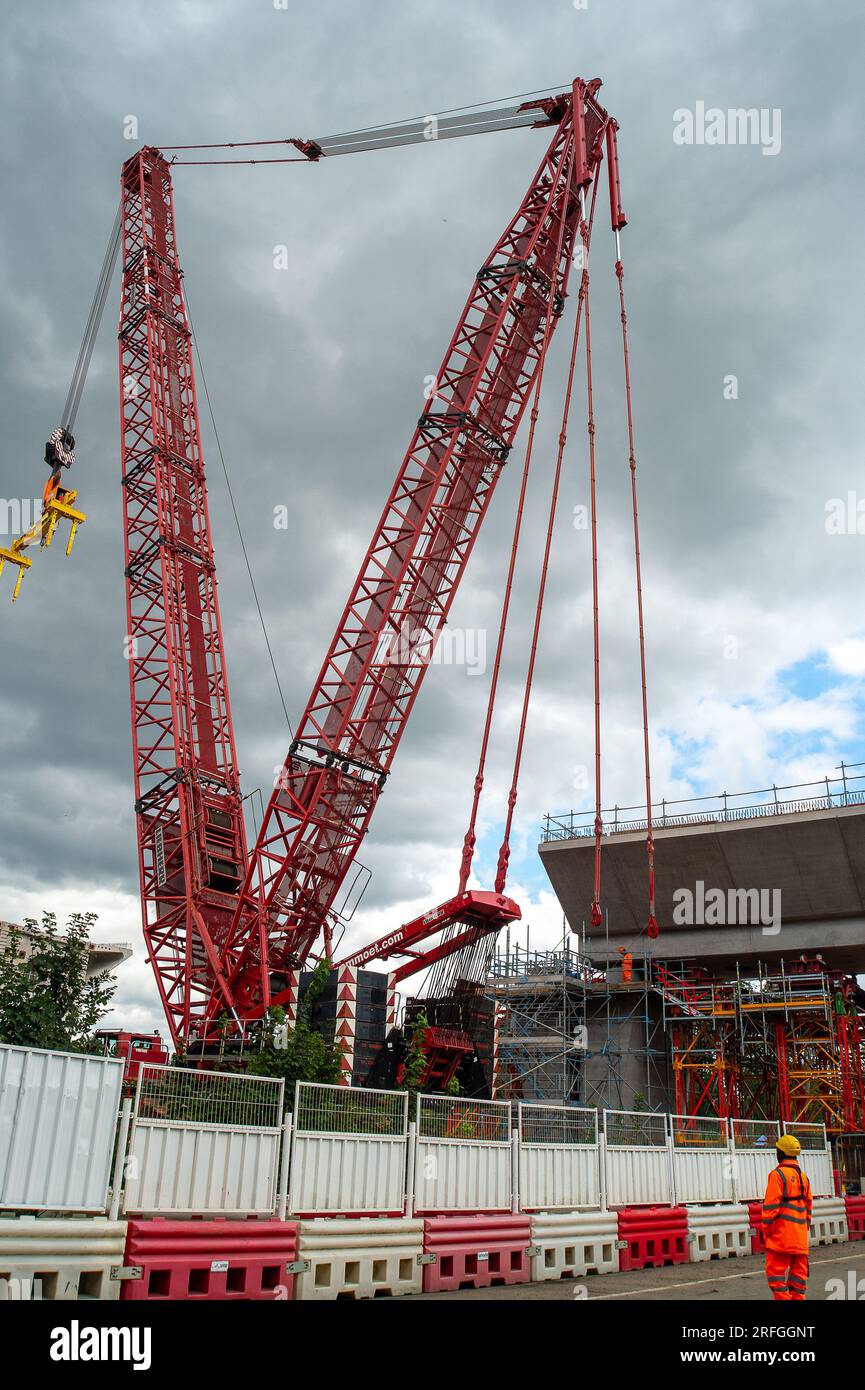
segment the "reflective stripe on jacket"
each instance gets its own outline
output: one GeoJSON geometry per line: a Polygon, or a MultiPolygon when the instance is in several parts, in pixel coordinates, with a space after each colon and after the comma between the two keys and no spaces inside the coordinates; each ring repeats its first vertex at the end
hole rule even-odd
{"type": "Polygon", "coordinates": [[[806,1253],[808,1249],[812,1202],[812,1194],[809,1180],[794,1159],[785,1159],[770,1173],[762,1208],[762,1225],[767,1250],[794,1253],[806,1253]]]}

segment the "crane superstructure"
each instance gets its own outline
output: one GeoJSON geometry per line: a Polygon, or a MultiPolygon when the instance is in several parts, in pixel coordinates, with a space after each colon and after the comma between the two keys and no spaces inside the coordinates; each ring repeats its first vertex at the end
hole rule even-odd
{"type": "MultiPolygon", "coordinates": [[[[334,907],[370,825],[429,662],[527,407],[535,424],[545,355],[564,308],[572,268],[580,266],[580,305],[588,289],[587,257],[599,170],[606,157],[612,226],[617,239],[626,220],[621,208],[615,122],[598,102],[599,81],[575,80],[567,92],[496,110],[441,117],[435,133],[438,139],[534,125],[552,134],[523,200],[476,274],[266,806],[254,846],[248,846],[230,705],[193,362],[193,342],[177,245],[171,170],[176,163],[259,163],[260,158],[192,159],[177,155],[216,147],[141,148],[122,166],[120,215],[113,234],[122,265],[119,353],[125,587],[139,869],[145,940],[174,1042],[206,1037],[226,1014],[239,1026],[288,998],[292,974],[317,957],[332,958],[334,907]]],[[[505,851],[493,893],[469,889],[466,856],[456,897],[348,957],[352,964],[402,953],[401,977],[468,948],[521,915],[504,891],[505,851]]],[[[411,122],[320,139],[253,142],[292,146],[292,153],[266,162],[326,163],[337,156],[429,138],[428,123],[411,122]]],[[[105,266],[96,295],[105,298],[105,266]]]]}

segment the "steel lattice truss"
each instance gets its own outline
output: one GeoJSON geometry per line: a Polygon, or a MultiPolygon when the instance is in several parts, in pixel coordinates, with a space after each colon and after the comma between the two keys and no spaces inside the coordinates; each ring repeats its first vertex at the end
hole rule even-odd
{"type": "Polygon", "coordinates": [[[191,353],[191,338],[182,294],[168,163],[154,150],[142,150],[124,165],[122,180],[122,304],[119,343],[127,622],[136,806],[145,939],[173,1036],[186,1036],[222,977],[221,952],[247,855],[234,741],[231,723],[191,353]]]}

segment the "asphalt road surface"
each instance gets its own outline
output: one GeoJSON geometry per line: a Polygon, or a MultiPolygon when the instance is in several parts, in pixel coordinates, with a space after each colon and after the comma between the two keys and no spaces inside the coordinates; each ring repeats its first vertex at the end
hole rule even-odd
{"type": "MultiPolygon", "coordinates": [[[[749,1256],[639,1271],[590,1276],[577,1280],[566,1280],[445,1293],[430,1293],[413,1296],[422,1300],[487,1299],[514,1299],[522,1301],[689,1301],[771,1301],[765,1275],[764,1256],[749,1256]]],[[[865,1298],[865,1242],[856,1241],[835,1246],[817,1247],[812,1254],[807,1300],[865,1298]]]]}

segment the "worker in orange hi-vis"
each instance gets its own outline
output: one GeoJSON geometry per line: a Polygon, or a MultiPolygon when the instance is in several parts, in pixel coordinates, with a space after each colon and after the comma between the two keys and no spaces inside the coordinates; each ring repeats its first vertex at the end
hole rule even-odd
{"type": "Polygon", "coordinates": [[[800,1301],[805,1299],[809,1269],[809,1231],[812,1207],[812,1192],[808,1177],[799,1167],[800,1141],[794,1136],[784,1134],[776,1143],[777,1167],[770,1172],[762,1208],[762,1225],[766,1249],[766,1274],[774,1299],[780,1301],[800,1301]]]}
{"type": "Polygon", "coordinates": [[[618,948],[620,954],[622,958],[622,979],[623,983],[631,983],[633,975],[633,954],[623,946],[618,948]]]}

